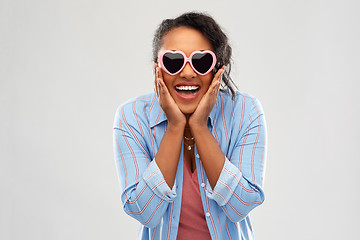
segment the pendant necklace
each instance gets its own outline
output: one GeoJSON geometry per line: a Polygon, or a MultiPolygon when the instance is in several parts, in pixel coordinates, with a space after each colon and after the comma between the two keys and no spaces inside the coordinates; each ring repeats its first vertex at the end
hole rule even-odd
{"type": "MultiPolygon", "coordinates": [[[[191,151],[193,146],[194,146],[194,144],[188,145],[186,144],[184,140],[184,144],[187,145],[187,146],[186,147],[188,151],[191,151]]],[[[194,139],[194,137],[189,138],[185,136],[184,135],[184,139],[189,141],[193,141],[194,139]]]]}
{"type": "Polygon", "coordinates": [[[190,151],[192,150],[192,145],[187,145],[187,150],[190,151]]]}

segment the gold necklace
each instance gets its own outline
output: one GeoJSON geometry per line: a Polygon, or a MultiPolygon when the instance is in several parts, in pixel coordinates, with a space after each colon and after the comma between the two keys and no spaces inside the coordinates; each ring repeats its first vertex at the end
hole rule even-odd
{"type": "Polygon", "coordinates": [[[191,141],[194,140],[194,137],[189,138],[185,136],[184,135],[184,139],[187,140],[191,141]]]}
{"type": "Polygon", "coordinates": [[[194,146],[194,144],[190,145],[188,145],[184,142],[185,145],[188,151],[191,151],[193,146],[194,146]]]}
{"type": "MultiPolygon", "coordinates": [[[[189,145],[190,144],[188,144],[184,141],[184,143],[188,151],[191,151],[193,146],[194,146],[194,143],[189,145]]],[[[185,136],[184,135],[184,140],[191,141],[194,141],[194,137],[189,138],[185,136]]]]}

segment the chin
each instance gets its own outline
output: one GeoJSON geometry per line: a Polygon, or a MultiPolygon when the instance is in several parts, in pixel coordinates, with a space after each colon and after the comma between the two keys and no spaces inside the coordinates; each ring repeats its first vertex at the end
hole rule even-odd
{"type": "Polygon", "coordinates": [[[187,115],[191,115],[196,109],[196,107],[192,106],[179,106],[180,111],[184,114],[187,115]]]}

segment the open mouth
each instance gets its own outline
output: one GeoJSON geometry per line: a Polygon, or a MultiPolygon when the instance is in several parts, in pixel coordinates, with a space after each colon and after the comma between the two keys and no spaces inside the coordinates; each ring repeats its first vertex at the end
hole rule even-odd
{"type": "Polygon", "coordinates": [[[200,87],[195,85],[188,85],[190,86],[184,85],[177,85],[179,86],[175,86],[176,91],[180,94],[183,95],[196,95],[200,89],[200,87]]]}

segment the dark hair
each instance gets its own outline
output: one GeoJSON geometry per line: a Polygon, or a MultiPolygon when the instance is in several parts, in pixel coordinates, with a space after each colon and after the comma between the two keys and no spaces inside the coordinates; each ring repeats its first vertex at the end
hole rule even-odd
{"type": "Polygon", "coordinates": [[[192,12],[188,12],[183,14],[176,18],[172,19],[164,19],[157,29],[154,35],[153,44],[153,61],[156,62],[157,61],[158,53],[163,43],[163,37],[169,32],[173,29],[179,27],[189,27],[199,31],[210,41],[212,47],[217,59],[217,63],[214,68],[215,74],[224,64],[226,67],[222,77],[223,84],[229,89],[234,98],[235,91],[234,88],[237,88],[235,84],[232,80],[230,76],[231,66],[231,59],[232,49],[228,42],[228,38],[219,26],[212,17],[206,14],[202,13],[192,12]]]}

